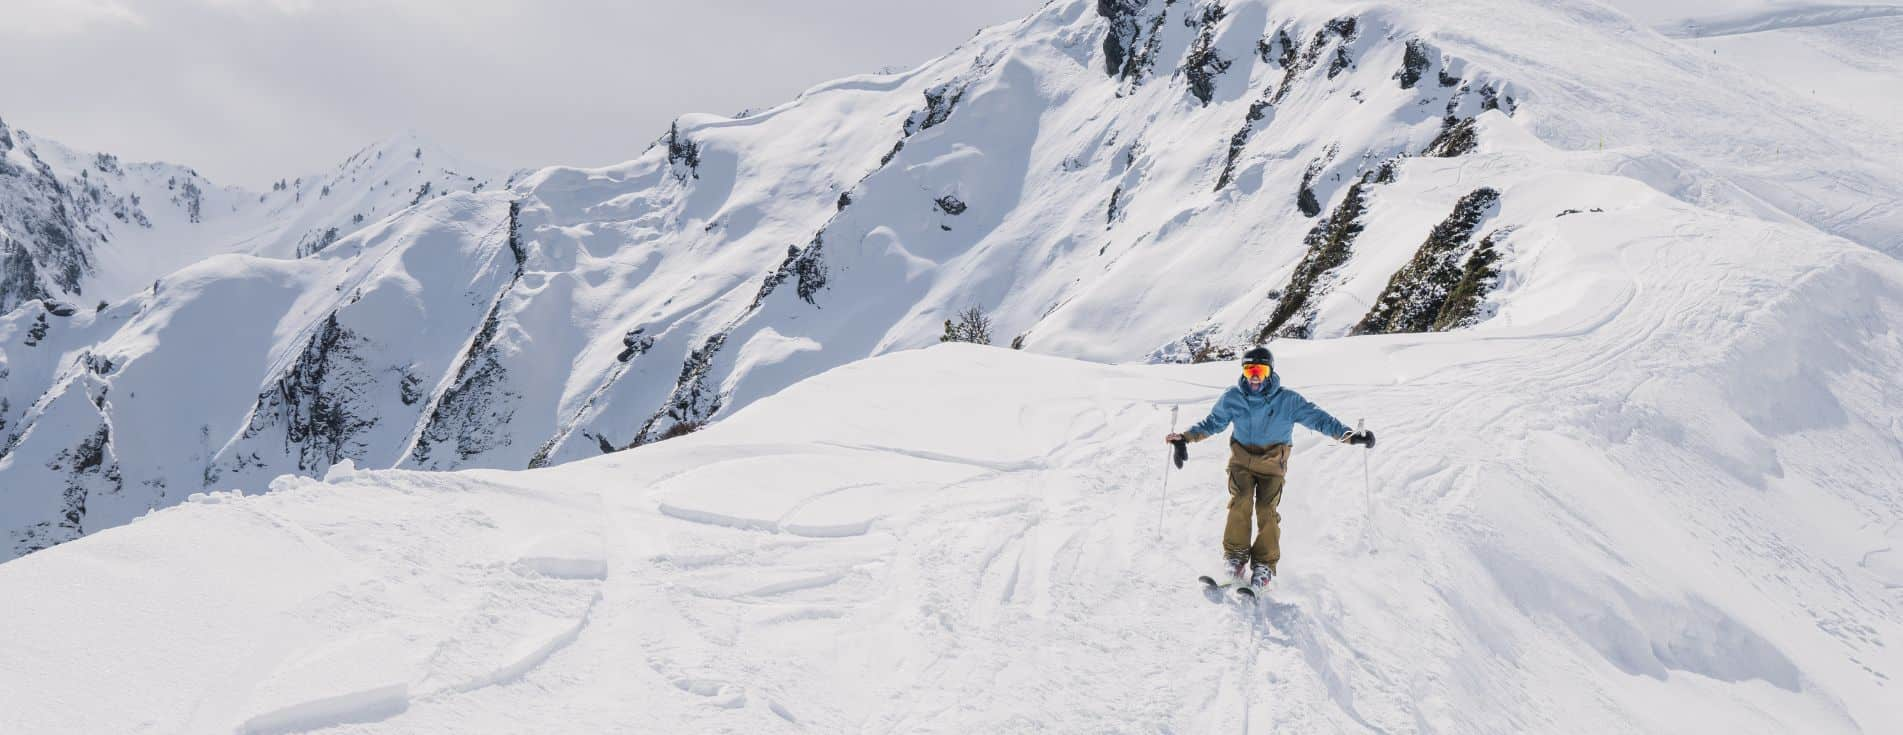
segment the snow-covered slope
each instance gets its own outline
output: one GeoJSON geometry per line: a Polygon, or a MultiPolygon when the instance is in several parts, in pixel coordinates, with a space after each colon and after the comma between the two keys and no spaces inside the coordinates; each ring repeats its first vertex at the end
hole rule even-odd
{"type": "Polygon", "coordinates": [[[329,172],[276,181],[267,193],[215,185],[188,167],[166,163],[130,163],[108,153],[81,152],[0,123],[0,265],[0,313],[37,298],[88,308],[123,298],[175,270],[220,253],[240,253],[279,258],[301,257],[319,251],[339,238],[412,205],[446,194],[504,187],[501,173],[438,150],[408,132],[365,148],[329,172]]]}
{"type": "Polygon", "coordinates": [[[691,436],[542,470],[439,472],[330,470],[325,480],[283,477],[264,495],[214,494],[0,566],[0,730],[28,732],[1277,732],[1882,733],[1903,727],[1893,690],[1903,671],[1903,407],[1903,265],[1866,248],[1797,228],[1699,212],[1625,182],[1601,191],[1622,213],[1560,217],[1523,240],[1524,281],[1496,318],[1471,331],[1277,342],[1283,379],[1344,419],[1366,418],[1382,442],[1369,453],[1299,431],[1284,503],[1283,577],[1259,615],[1205,602],[1193,577],[1214,565],[1225,504],[1220,442],[1196,445],[1185,469],[1164,476],[1170,408],[1196,417],[1235,376],[1233,364],[1110,366],[996,348],[952,344],[858,361],[793,386],[691,436]]]}
{"type": "Polygon", "coordinates": [[[1901,135],[1894,121],[1903,118],[1903,56],[1895,39],[1903,29],[1903,3],[1796,0],[1613,0],[1612,4],[1660,32],[1790,90],[1813,107],[1812,113],[1826,119],[1846,113],[1863,118],[1852,124],[1881,126],[1892,139],[1901,135]]]}
{"type": "Polygon", "coordinates": [[[64,318],[18,312],[2,321],[0,512],[16,554],[102,528],[202,489],[260,488],[280,472],[316,474],[345,457],[376,468],[518,468],[564,462],[692,431],[804,378],[857,359],[936,343],[944,320],[973,305],[990,314],[997,343],[1090,360],[1193,360],[1271,335],[1316,337],[1521,323],[1518,295],[1591,288],[1539,254],[1627,219],[1729,218],[1785,224],[1792,236],[1835,236],[1891,255],[1903,248],[1903,154],[1889,131],[1818,119],[1796,95],[1598,4],[1444,0],[1430,4],[1069,0],[981,34],[950,55],[903,74],[854,77],[823,85],[780,107],[739,118],[687,115],[637,160],[598,169],[545,168],[505,190],[441,197],[294,263],[227,257],[182,270],[159,289],[95,314],[64,318]]]}

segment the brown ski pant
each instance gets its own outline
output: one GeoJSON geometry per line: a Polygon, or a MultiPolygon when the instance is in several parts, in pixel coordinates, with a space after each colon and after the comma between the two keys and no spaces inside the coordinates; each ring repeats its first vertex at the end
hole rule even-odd
{"type": "Polygon", "coordinates": [[[1230,558],[1249,557],[1253,563],[1275,569],[1280,559],[1278,506],[1282,495],[1291,447],[1285,444],[1251,447],[1231,440],[1232,456],[1227,469],[1230,498],[1223,540],[1225,554],[1230,558]],[[1255,535],[1251,542],[1252,524],[1255,535]]]}

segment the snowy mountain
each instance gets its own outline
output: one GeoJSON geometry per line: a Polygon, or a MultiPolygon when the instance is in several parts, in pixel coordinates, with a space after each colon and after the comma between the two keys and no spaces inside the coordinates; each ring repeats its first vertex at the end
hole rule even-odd
{"type": "Polygon", "coordinates": [[[34,299],[92,308],[99,301],[117,301],[173,271],[216,254],[239,253],[278,258],[304,257],[369,224],[417,203],[453,193],[499,188],[506,184],[499,172],[439,150],[407,132],[363,149],[327,173],[280,180],[267,193],[215,185],[190,168],[169,163],[128,163],[109,153],[81,152],[0,123],[0,263],[0,312],[34,299]]]}
{"type": "Polygon", "coordinates": [[[1903,674],[1903,391],[1903,140],[1889,121],[1840,104],[1815,105],[1785,77],[1710,52],[1715,37],[1775,49],[1815,7],[1761,2],[1759,33],[1718,36],[1673,30],[1719,25],[1697,0],[1657,2],[1653,18],[1594,3],[1058,0],[913,71],[838,80],[756,115],[683,117],[637,160],[597,169],[547,168],[502,187],[424,199],[302,258],[218,254],[100,311],[28,303],[0,318],[0,522],[10,535],[0,575],[0,730],[31,732],[1009,731],[1570,732],[1888,732],[1903,728],[1891,689],[1903,674]],[[1200,443],[1184,471],[1163,474],[1169,408],[1195,419],[1234,378],[1233,349],[1272,336],[1283,379],[1346,421],[1365,417],[1382,442],[1367,453],[1299,432],[1283,515],[1284,576],[1259,614],[1204,603],[1192,580],[1216,560],[1222,446],[1200,443]],[[947,320],[973,306],[989,317],[998,347],[935,346],[947,320]]]}
{"type": "MultiPolygon", "coordinates": [[[[1479,0],[1416,6],[1131,1],[1051,3],[1032,18],[985,31],[951,54],[906,73],[856,77],[818,86],[786,105],[740,118],[685,115],[637,160],[599,169],[545,168],[507,187],[424,199],[301,260],[212,257],[111,308],[64,317],[25,307],[0,320],[1,513],[16,555],[121,522],[204,489],[260,488],[282,472],[316,475],[346,457],[365,467],[523,469],[584,458],[691,431],[804,378],[860,358],[936,343],[944,320],[971,306],[989,314],[997,343],[1091,360],[1206,360],[1258,339],[1464,328],[1511,311],[1514,293],[1549,273],[1529,254],[1650,206],[1781,223],[1903,253],[1903,152],[1889,131],[1821,118],[1790,92],[1596,4],[1507,9],[1479,0]]],[[[298,218],[267,254],[292,255],[314,229],[298,218]]]]}

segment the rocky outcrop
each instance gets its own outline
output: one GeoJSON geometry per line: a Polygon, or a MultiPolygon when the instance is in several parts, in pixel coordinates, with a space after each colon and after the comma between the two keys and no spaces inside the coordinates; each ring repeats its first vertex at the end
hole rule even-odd
{"type": "Polygon", "coordinates": [[[1501,228],[1486,235],[1475,247],[1462,270],[1461,276],[1441,307],[1430,328],[1434,331],[1442,331],[1473,326],[1491,314],[1486,300],[1500,280],[1500,261],[1505,256],[1506,242],[1513,228],[1501,228]]]}
{"type": "Polygon", "coordinates": [[[1333,287],[1333,275],[1352,255],[1354,242],[1365,227],[1362,223],[1375,182],[1375,172],[1369,172],[1351,186],[1343,200],[1330,215],[1312,228],[1304,240],[1305,254],[1292,273],[1288,285],[1279,291],[1270,317],[1259,331],[1257,342],[1266,342],[1275,337],[1307,338],[1312,335],[1316,301],[1333,287]]]}
{"type": "MultiPolygon", "coordinates": [[[[1414,332],[1430,331],[1441,318],[1443,309],[1465,274],[1472,250],[1471,238],[1482,222],[1497,211],[1500,195],[1496,189],[1482,187],[1464,196],[1445,220],[1436,225],[1408,263],[1395,273],[1368,313],[1353,329],[1351,334],[1414,332]]],[[[1486,278],[1485,274],[1476,274],[1476,281],[1486,278]]]]}
{"type": "Polygon", "coordinates": [[[1096,7],[1097,13],[1106,20],[1109,26],[1102,42],[1106,73],[1113,78],[1121,77],[1128,60],[1137,48],[1141,28],[1139,14],[1146,4],[1146,0],[1097,0],[1096,7]]]}
{"type": "Polygon", "coordinates": [[[1273,105],[1267,98],[1251,103],[1242,125],[1230,139],[1224,164],[1218,176],[1215,188],[1220,191],[1233,181],[1237,164],[1258,123],[1265,118],[1273,105]]]}
{"type": "Polygon", "coordinates": [[[0,162],[0,314],[29,300],[59,295],[80,295],[82,279],[93,270],[93,252],[102,238],[97,230],[87,225],[83,215],[98,206],[91,197],[66,186],[26,141],[23,132],[18,138],[0,122],[10,149],[18,148],[26,154],[28,165],[20,166],[0,162]]]}
{"type": "Polygon", "coordinates": [[[1421,81],[1430,63],[1426,45],[1417,39],[1407,41],[1404,48],[1402,69],[1397,74],[1402,89],[1412,89],[1421,81]]]}
{"type": "Polygon", "coordinates": [[[520,202],[509,202],[506,241],[514,259],[515,269],[509,280],[497,291],[477,332],[461,356],[452,383],[436,399],[411,449],[409,461],[422,468],[451,468],[473,456],[512,443],[507,430],[520,395],[509,383],[507,370],[495,344],[500,327],[504,301],[523,276],[526,265],[526,254],[519,230],[520,202]]]}
{"type": "Polygon", "coordinates": [[[1305,170],[1297,191],[1297,207],[1305,217],[1315,217],[1321,213],[1322,205],[1313,187],[1325,168],[1332,162],[1339,151],[1338,145],[1331,144],[1323,152],[1321,156],[1311,161],[1305,170]]]}
{"type": "Polygon", "coordinates": [[[1216,79],[1230,68],[1232,62],[1222,57],[1215,48],[1215,30],[1225,16],[1223,4],[1213,3],[1205,7],[1196,22],[1200,30],[1188,53],[1181,70],[1188,82],[1189,92],[1206,107],[1213,97],[1216,79]]]}
{"type": "Polygon", "coordinates": [[[1153,4],[1147,0],[1099,0],[1098,6],[1099,14],[1111,21],[1111,29],[1105,40],[1106,66],[1112,76],[1132,87],[1139,85],[1147,78],[1155,64],[1161,49],[1163,31],[1171,10],[1178,0],[1163,0],[1154,13],[1143,17],[1143,11],[1153,4]]]}
{"type": "Polygon", "coordinates": [[[1470,117],[1460,118],[1450,115],[1444,118],[1440,134],[1421,152],[1423,156],[1444,158],[1461,156],[1471,152],[1478,147],[1478,136],[1474,119],[1470,117]]]}
{"type": "Polygon", "coordinates": [[[311,338],[292,366],[259,396],[241,439],[249,439],[273,430],[282,433],[285,453],[295,458],[295,465],[300,472],[319,473],[345,458],[360,456],[365,448],[356,439],[377,424],[376,415],[360,415],[353,409],[377,389],[379,376],[367,369],[357,352],[364,339],[339,324],[336,313],[330,314],[311,338]]]}

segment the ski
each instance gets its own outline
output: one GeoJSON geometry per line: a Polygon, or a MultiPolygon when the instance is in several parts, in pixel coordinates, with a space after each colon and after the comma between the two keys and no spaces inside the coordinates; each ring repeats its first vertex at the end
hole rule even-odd
{"type": "Polygon", "coordinates": [[[1211,602],[1221,604],[1228,596],[1228,590],[1236,586],[1237,582],[1233,580],[1227,583],[1219,582],[1211,576],[1205,575],[1198,578],[1200,582],[1204,585],[1203,590],[1205,598],[1211,602]]]}

